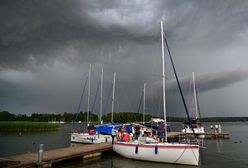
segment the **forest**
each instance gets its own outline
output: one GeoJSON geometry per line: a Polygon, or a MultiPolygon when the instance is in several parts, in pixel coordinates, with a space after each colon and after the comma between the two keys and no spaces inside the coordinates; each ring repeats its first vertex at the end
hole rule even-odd
{"type": "MultiPolygon", "coordinates": [[[[69,112],[65,112],[62,114],[58,114],[38,113],[34,113],[30,115],[22,114],[13,114],[7,111],[1,111],[0,114],[0,121],[29,121],[40,122],[57,121],[72,122],[76,122],[80,121],[82,122],[86,122],[87,116],[87,112],[81,112],[77,113],[69,112]]],[[[142,122],[143,118],[143,114],[139,113],[131,112],[114,112],[114,123],[138,122],[142,122]]],[[[248,117],[209,117],[205,118],[200,118],[199,121],[204,122],[233,122],[244,121],[248,121],[248,117]]],[[[186,120],[186,116],[185,118],[181,117],[167,117],[167,121],[170,122],[182,122],[186,120]]],[[[89,118],[91,122],[99,122],[99,118],[97,114],[89,113],[89,118]]],[[[103,123],[104,122],[111,122],[111,113],[102,116],[103,123]]],[[[150,119],[152,118],[156,118],[156,116],[153,116],[149,114],[145,115],[145,122],[152,120],[150,119]]]]}

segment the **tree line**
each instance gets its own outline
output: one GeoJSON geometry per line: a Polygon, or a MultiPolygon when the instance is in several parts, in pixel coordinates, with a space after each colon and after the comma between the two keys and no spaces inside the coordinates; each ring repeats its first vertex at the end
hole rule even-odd
{"type": "MultiPolygon", "coordinates": [[[[62,114],[56,114],[34,113],[30,115],[22,114],[13,114],[7,111],[1,111],[0,114],[0,121],[28,121],[43,122],[54,121],[75,122],[79,121],[86,122],[87,118],[87,112],[71,113],[73,112],[65,112],[62,114]]],[[[113,119],[114,118],[114,123],[138,122],[142,122],[143,120],[143,114],[139,113],[131,112],[117,112],[119,113],[114,113],[113,119]]],[[[200,118],[199,121],[204,122],[227,122],[244,121],[248,121],[248,117],[210,117],[206,118],[200,118]]],[[[170,122],[183,122],[187,119],[186,118],[178,117],[167,117],[167,121],[170,122]]],[[[91,122],[100,122],[99,116],[95,114],[91,113],[89,113],[89,118],[91,122]]],[[[103,123],[104,122],[111,122],[111,113],[102,116],[103,123]]],[[[156,117],[149,114],[148,114],[146,115],[145,116],[145,121],[150,121],[152,117],[153,118],[156,117]]]]}
{"type": "MultiPolygon", "coordinates": [[[[56,114],[34,113],[28,116],[29,115],[23,114],[13,114],[7,111],[4,111],[0,112],[0,121],[28,121],[43,122],[54,121],[75,122],[79,121],[86,122],[87,118],[87,112],[71,113],[73,112],[65,112],[62,114],[56,114]]],[[[143,115],[138,113],[126,112],[120,112],[118,113],[114,113],[114,122],[122,123],[131,122],[141,122],[143,118],[143,115]]],[[[89,113],[89,120],[92,122],[100,122],[100,119],[97,114],[89,113]]],[[[107,114],[102,116],[103,123],[104,122],[111,122],[111,112],[107,114]]],[[[145,121],[149,121],[153,116],[149,115],[145,115],[145,121]]]]}
{"type": "MultiPolygon", "coordinates": [[[[22,114],[13,114],[7,111],[3,111],[1,112],[0,113],[0,121],[28,121],[43,122],[54,121],[58,121],[71,122],[75,120],[80,121],[86,121],[87,115],[87,113],[85,112],[75,113],[69,112],[65,112],[62,114],[57,114],[39,113],[34,113],[30,115],[22,114]]],[[[97,115],[93,114],[90,115],[92,121],[97,121],[98,119],[97,115]]]]}
{"type": "Polygon", "coordinates": [[[200,121],[205,122],[237,122],[248,121],[248,117],[206,117],[208,118],[203,118],[199,119],[200,121]]]}

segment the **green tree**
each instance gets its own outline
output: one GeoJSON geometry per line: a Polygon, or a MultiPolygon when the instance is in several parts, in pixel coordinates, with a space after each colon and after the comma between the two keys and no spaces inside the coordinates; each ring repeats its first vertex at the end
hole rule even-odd
{"type": "Polygon", "coordinates": [[[65,122],[72,122],[73,120],[73,115],[74,117],[73,113],[66,112],[62,115],[62,119],[63,118],[65,122]]]}
{"type": "Polygon", "coordinates": [[[21,114],[17,114],[16,116],[15,114],[15,119],[13,120],[18,121],[28,121],[28,116],[24,114],[25,115],[21,114]]]}
{"type": "Polygon", "coordinates": [[[15,116],[15,115],[10,113],[7,111],[3,111],[1,112],[0,113],[0,121],[9,121],[14,120],[15,116]]]}

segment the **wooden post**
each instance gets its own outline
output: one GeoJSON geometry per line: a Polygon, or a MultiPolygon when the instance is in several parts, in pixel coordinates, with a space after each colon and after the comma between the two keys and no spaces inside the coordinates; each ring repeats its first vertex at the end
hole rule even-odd
{"type": "Polygon", "coordinates": [[[39,144],[38,158],[38,164],[41,164],[43,160],[43,144],[39,144]]]}

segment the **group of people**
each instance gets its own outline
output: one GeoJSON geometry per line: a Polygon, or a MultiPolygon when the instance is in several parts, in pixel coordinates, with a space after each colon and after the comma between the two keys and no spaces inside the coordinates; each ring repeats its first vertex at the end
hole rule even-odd
{"type": "Polygon", "coordinates": [[[115,136],[117,141],[126,142],[132,142],[136,140],[138,140],[139,141],[142,136],[142,138],[153,139],[154,141],[158,141],[163,142],[164,140],[164,125],[162,124],[157,128],[159,129],[155,132],[151,129],[150,128],[142,127],[139,125],[134,125],[131,130],[127,131],[125,125],[121,126],[118,130],[114,129],[114,127],[113,126],[112,133],[112,141],[113,143],[115,136]]]}
{"type": "Polygon", "coordinates": [[[222,131],[222,126],[219,124],[214,124],[216,125],[210,124],[210,127],[211,133],[215,133],[215,134],[223,132],[222,131]]]}
{"type": "Polygon", "coordinates": [[[117,141],[121,141],[130,142],[131,138],[131,136],[129,132],[127,132],[125,126],[123,126],[125,125],[121,126],[118,130],[117,132],[116,130],[113,125],[112,132],[112,145],[114,141],[115,136],[117,141]]]}

